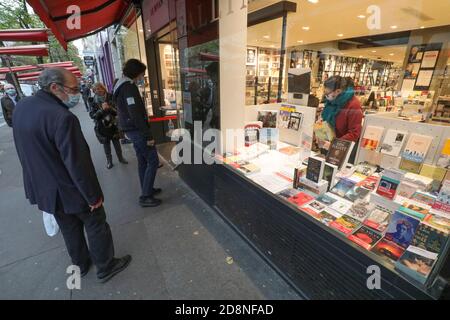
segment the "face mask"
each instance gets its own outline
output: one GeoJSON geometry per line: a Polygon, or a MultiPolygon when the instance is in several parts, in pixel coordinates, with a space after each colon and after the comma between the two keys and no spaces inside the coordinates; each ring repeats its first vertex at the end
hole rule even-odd
{"type": "Polygon", "coordinates": [[[15,96],[16,94],[16,90],[14,89],[8,89],[6,90],[6,94],[7,94],[11,96],[15,96]]]}
{"type": "Polygon", "coordinates": [[[137,80],[136,84],[139,86],[143,86],[145,83],[144,79],[140,79],[138,80],[137,80]]]}
{"type": "Polygon", "coordinates": [[[69,98],[67,101],[64,101],[65,105],[70,109],[76,106],[78,103],[80,99],[80,94],[68,94],[69,98]]]}
{"type": "Polygon", "coordinates": [[[336,96],[335,96],[331,94],[325,96],[328,101],[332,101],[336,99],[336,96]]]}

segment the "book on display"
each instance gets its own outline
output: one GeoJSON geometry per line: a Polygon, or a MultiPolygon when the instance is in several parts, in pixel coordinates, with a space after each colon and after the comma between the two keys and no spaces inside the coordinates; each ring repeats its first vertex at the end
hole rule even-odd
{"type": "Polygon", "coordinates": [[[322,179],[324,168],[325,163],[324,159],[319,158],[315,157],[309,157],[308,162],[306,174],[306,178],[311,181],[318,183],[322,179]]]}
{"type": "Polygon", "coordinates": [[[347,235],[351,234],[354,230],[360,226],[360,221],[357,220],[347,215],[344,215],[330,223],[329,226],[334,229],[339,231],[344,234],[347,235]]]}
{"type": "Polygon", "coordinates": [[[414,246],[409,246],[407,249],[395,264],[395,269],[399,271],[409,277],[417,281],[422,284],[425,284],[437,260],[438,256],[437,254],[428,251],[414,246]]]}
{"type": "Polygon", "coordinates": [[[391,156],[398,157],[400,154],[408,133],[404,131],[395,130],[393,129],[389,129],[386,134],[382,144],[381,144],[380,148],[380,152],[391,156]]]}
{"type": "Polygon", "coordinates": [[[404,247],[400,246],[394,242],[387,240],[385,236],[375,245],[371,251],[378,255],[379,256],[389,261],[397,261],[402,255],[405,251],[404,247]]]}
{"type": "Polygon", "coordinates": [[[382,235],[379,233],[371,229],[366,226],[361,226],[361,227],[357,229],[354,233],[348,236],[348,239],[357,244],[361,246],[367,250],[369,250],[373,247],[382,239],[382,235]]]}
{"type": "Polygon", "coordinates": [[[391,220],[388,226],[385,236],[386,239],[395,243],[404,248],[407,248],[410,244],[413,238],[418,226],[420,221],[408,215],[398,211],[396,211],[392,216],[391,220]]]}
{"type": "Polygon", "coordinates": [[[433,137],[429,136],[412,133],[409,138],[404,150],[402,154],[402,158],[411,161],[419,163],[423,163],[424,162],[433,139],[433,137]]]}
{"type": "Polygon", "coordinates": [[[349,141],[335,138],[332,142],[326,157],[326,162],[337,166],[340,171],[344,167],[345,167],[348,162],[349,158],[354,146],[354,142],[349,141]]]}
{"type": "Polygon", "coordinates": [[[377,205],[369,212],[369,213],[363,223],[367,226],[381,233],[383,233],[387,228],[389,224],[391,218],[392,212],[389,210],[381,206],[377,205]]]}
{"type": "Polygon", "coordinates": [[[444,144],[444,146],[441,151],[440,155],[437,162],[437,166],[441,168],[450,169],[450,139],[447,139],[444,144]]]}
{"type": "Polygon", "coordinates": [[[331,192],[343,198],[345,197],[346,193],[350,191],[355,185],[355,182],[352,181],[346,178],[341,178],[331,190],[331,192]]]}
{"type": "Polygon", "coordinates": [[[376,151],[380,143],[384,130],[384,127],[371,126],[367,126],[365,131],[361,140],[361,148],[376,151]]]}

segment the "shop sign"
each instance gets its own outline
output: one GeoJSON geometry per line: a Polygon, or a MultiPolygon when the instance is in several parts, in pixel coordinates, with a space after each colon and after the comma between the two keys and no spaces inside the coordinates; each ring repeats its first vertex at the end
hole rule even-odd
{"type": "Polygon", "coordinates": [[[84,62],[86,66],[92,66],[94,63],[94,57],[92,56],[84,56],[84,62]]]}
{"type": "Polygon", "coordinates": [[[145,0],[142,4],[142,10],[144,19],[144,23],[146,34],[146,38],[158,31],[168,24],[170,22],[169,9],[169,0],[145,0]]]}

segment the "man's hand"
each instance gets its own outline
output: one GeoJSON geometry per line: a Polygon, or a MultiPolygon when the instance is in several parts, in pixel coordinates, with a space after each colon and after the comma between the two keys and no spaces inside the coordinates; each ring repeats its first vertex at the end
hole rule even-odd
{"type": "Polygon", "coordinates": [[[101,207],[103,203],[103,199],[101,197],[98,202],[96,204],[90,205],[89,204],[90,210],[92,212],[97,209],[101,207]]]}

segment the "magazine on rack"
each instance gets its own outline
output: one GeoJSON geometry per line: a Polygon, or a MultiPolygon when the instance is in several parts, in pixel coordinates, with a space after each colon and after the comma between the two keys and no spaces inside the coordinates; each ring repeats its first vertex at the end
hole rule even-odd
{"type": "Polygon", "coordinates": [[[380,148],[380,152],[391,156],[398,157],[406,140],[407,135],[408,133],[404,131],[395,130],[390,128],[387,132],[382,144],[380,148]]]}
{"type": "Polygon", "coordinates": [[[411,161],[418,163],[422,163],[424,162],[433,139],[433,137],[413,133],[410,136],[404,150],[402,154],[402,158],[411,161]]]}
{"type": "Polygon", "coordinates": [[[361,148],[374,151],[377,150],[377,149],[380,144],[381,139],[385,128],[381,127],[371,126],[367,126],[365,131],[361,140],[361,148]]]}

